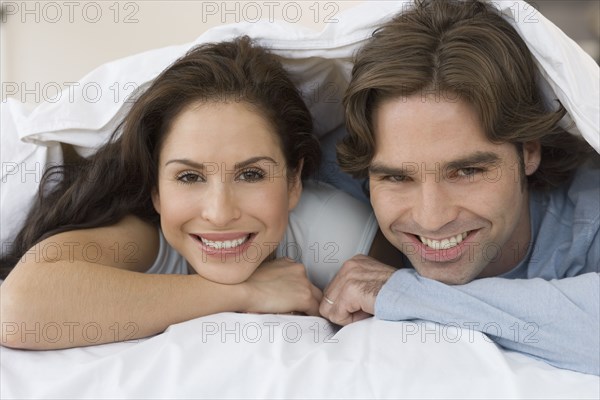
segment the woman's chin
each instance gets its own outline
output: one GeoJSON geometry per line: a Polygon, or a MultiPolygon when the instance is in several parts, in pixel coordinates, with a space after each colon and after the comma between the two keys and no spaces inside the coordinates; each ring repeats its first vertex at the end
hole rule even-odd
{"type": "Polygon", "coordinates": [[[204,271],[201,269],[197,269],[192,265],[189,269],[189,274],[197,274],[210,281],[215,283],[229,285],[234,285],[242,283],[246,281],[252,274],[257,268],[253,268],[250,272],[244,271],[235,271],[235,273],[232,271],[225,273],[225,271],[218,271],[216,274],[212,271],[204,271]]]}

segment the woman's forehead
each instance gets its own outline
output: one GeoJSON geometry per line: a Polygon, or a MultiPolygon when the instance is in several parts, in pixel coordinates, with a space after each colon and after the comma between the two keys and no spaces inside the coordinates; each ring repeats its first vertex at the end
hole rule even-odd
{"type": "Polygon", "coordinates": [[[171,125],[162,149],[161,154],[169,156],[187,154],[187,158],[195,158],[228,159],[245,159],[259,155],[279,158],[283,156],[281,147],[276,132],[262,114],[256,111],[245,102],[209,102],[187,107],[176,117],[171,125]]]}

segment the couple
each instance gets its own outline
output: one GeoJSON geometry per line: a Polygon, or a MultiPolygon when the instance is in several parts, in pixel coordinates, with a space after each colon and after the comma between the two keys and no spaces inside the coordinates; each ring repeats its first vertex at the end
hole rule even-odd
{"type": "MultiPolygon", "coordinates": [[[[423,319],[480,330],[491,324],[499,329],[484,331],[500,345],[539,358],[559,367],[599,375],[599,171],[582,164],[592,157],[589,145],[557,126],[566,111],[545,112],[536,82],[536,68],[529,50],[512,27],[483,2],[430,1],[418,5],[380,28],[357,55],[345,101],[348,134],[337,148],[341,168],[357,177],[367,178],[373,212],[363,203],[326,185],[305,180],[317,172],[320,153],[308,108],[276,58],[244,37],[232,42],[204,45],[194,49],[165,70],[137,100],[112,139],[90,159],[51,170],[43,180],[40,200],[29,216],[12,253],[1,262],[12,269],[1,288],[2,322],[27,327],[53,322],[96,322],[107,335],[95,343],[115,341],[111,325],[133,323],[137,331],[127,339],[156,335],[175,323],[224,311],[321,315],[340,326],[371,316],[391,320],[423,319]]],[[[34,350],[88,345],[84,337],[66,337],[55,343],[36,342],[34,336],[4,335],[2,345],[34,350]]]]}

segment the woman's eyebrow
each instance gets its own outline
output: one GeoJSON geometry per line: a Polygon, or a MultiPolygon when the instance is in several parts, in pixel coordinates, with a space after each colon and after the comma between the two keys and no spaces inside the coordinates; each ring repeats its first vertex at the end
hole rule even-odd
{"type": "Polygon", "coordinates": [[[266,156],[256,156],[258,157],[253,157],[241,162],[239,162],[234,165],[234,169],[240,169],[252,164],[257,163],[262,161],[266,161],[273,164],[274,165],[278,165],[278,164],[273,158],[266,156]]]}
{"type": "Polygon", "coordinates": [[[187,159],[172,159],[163,164],[166,166],[172,163],[176,163],[181,164],[192,167],[198,169],[202,169],[204,168],[204,164],[200,163],[187,159]]]}
{"type": "MultiPolygon", "coordinates": [[[[279,164],[272,158],[268,156],[258,156],[256,157],[252,157],[246,160],[239,162],[235,163],[233,169],[239,169],[258,162],[266,161],[275,165],[279,164]]],[[[185,158],[181,159],[172,159],[166,162],[165,165],[166,166],[172,163],[177,163],[181,164],[197,169],[201,170],[205,168],[205,163],[199,163],[195,161],[185,158]]],[[[214,163],[207,163],[211,165],[214,165],[214,163]]]]}

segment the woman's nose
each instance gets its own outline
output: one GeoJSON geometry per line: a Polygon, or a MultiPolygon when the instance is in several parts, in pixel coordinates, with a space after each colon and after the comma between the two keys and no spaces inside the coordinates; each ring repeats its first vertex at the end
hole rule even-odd
{"type": "Polygon", "coordinates": [[[213,225],[221,227],[226,226],[232,221],[239,218],[241,214],[234,191],[228,184],[220,182],[211,184],[204,197],[202,207],[202,217],[213,225]]]}

